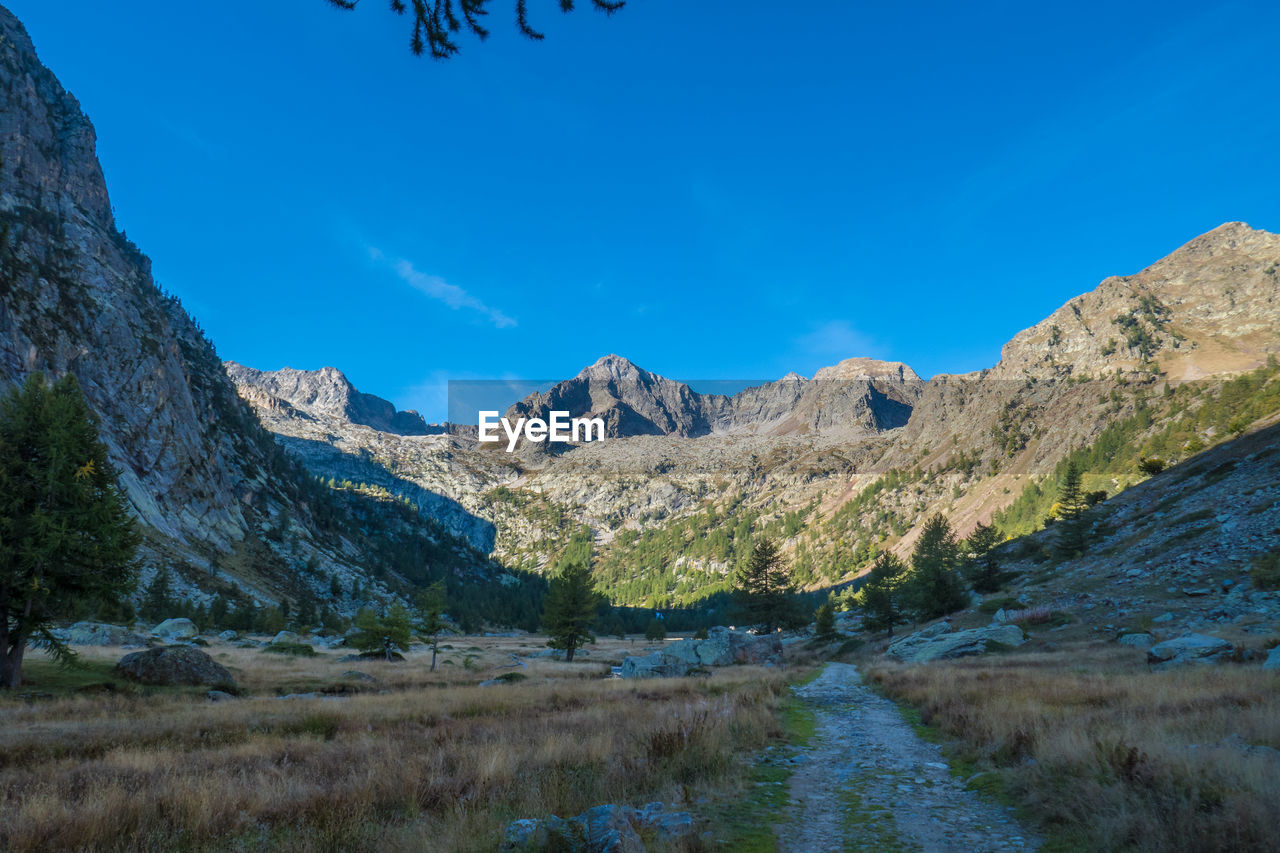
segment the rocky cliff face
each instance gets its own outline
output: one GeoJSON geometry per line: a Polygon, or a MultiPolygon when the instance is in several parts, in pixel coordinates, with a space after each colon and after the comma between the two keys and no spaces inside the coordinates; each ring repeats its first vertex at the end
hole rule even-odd
{"type": "MultiPolygon", "coordinates": [[[[38,372],[76,376],[94,413],[124,491],[145,532],[143,582],[160,566],[173,568],[180,593],[206,601],[213,591],[270,602],[287,595],[329,599],[332,579],[348,586],[357,579],[378,598],[400,579],[384,574],[371,580],[370,553],[401,534],[439,547],[440,563],[490,572],[488,561],[445,533],[390,508],[384,519],[377,502],[357,493],[324,490],[283,454],[236,392],[207,338],[176,301],[156,288],[147,258],[116,228],[101,168],[96,160],[94,128],[75,100],[40,62],[23,25],[0,6],[0,389],[38,372]],[[384,539],[371,539],[374,526],[384,539]]],[[[318,411],[332,405],[350,416],[403,432],[427,431],[420,419],[381,400],[354,393],[336,371],[303,402],[318,411]]],[[[340,597],[329,604],[348,613],[361,603],[340,597]]]]}
{"type": "Polygon", "coordinates": [[[247,416],[237,409],[225,383],[219,382],[209,344],[174,300],[164,297],[151,279],[149,263],[115,228],[103,176],[95,156],[95,133],[76,101],[39,62],[24,28],[8,10],[0,8],[0,159],[0,228],[3,275],[0,279],[0,385],[14,382],[39,369],[53,374],[74,373],[102,422],[104,435],[133,507],[152,529],[177,543],[202,543],[223,551],[244,537],[246,504],[263,486],[243,464],[251,442],[241,433],[247,416]]]}
{"type": "Polygon", "coordinates": [[[545,393],[535,393],[511,407],[506,417],[547,417],[552,410],[567,411],[574,417],[600,417],[605,423],[607,436],[615,438],[648,435],[663,435],[693,438],[715,434],[782,435],[813,432],[873,433],[904,425],[924,384],[907,365],[854,358],[834,367],[822,368],[812,381],[793,373],[780,380],[751,387],[732,395],[698,393],[685,384],[646,371],[617,355],[607,355],[580,372],[575,378],[558,383],[545,393]]]}

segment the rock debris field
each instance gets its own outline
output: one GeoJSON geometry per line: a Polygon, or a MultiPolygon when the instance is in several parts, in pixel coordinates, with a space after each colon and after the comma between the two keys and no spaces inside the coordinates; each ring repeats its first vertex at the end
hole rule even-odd
{"type": "Polygon", "coordinates": [[[892,703],[865,686],[855,665],[830,663],[816,680],[794,690],[815,715],[816,730],[808,745],[792,761],[796,766],[790,781],[791,817],[776,829],[780,850],[790,853],[828,853],[841,850],[914,851],[1016,851],[1037,849],[1040,841],[1021,827],[1011,810],[986,800],[964,786],[963,781],[951,775],[939,747],[920,738],[892,703]]]}

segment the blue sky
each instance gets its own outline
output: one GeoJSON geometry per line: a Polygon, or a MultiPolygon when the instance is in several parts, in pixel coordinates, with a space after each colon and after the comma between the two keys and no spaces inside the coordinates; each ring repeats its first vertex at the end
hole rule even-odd
{"type": "Polygon", "coordinates": [[[446,379],[568,376],[610,351],[672,378],[778,377],[860,354],[908,362],[924,376],[990,366],[1008,338],[1107,275],[1132,273],[1224,220],[1280,230],[1279,8],[1273,3],[905,3],[634,0],[611,19],[587,9],[561,16],[553,0],[530,0],[545,43],[523,41],[510,26],[512,0],[495,0],[488,43],[464,37],[462,54],[444,63],[411,57],[406,23],[372,0],[344,13],[319,0],[231,0],[206,6],[147,0],[1,0],[28,25],[40,54],[91,115],[119,223],[153,260],[158,281],[181,297],[226,357],[260,368],[338,366],[362,389],[442,418],[446,379]]]}

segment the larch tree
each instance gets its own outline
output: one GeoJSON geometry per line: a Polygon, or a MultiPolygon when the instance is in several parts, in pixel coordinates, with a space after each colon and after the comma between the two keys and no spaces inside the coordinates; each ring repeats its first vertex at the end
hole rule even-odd
{"type": "Polygon", "coordinates": [[[948,614],[967,606],[968,596],[960,571],[960,551],[953,531],[947,520],[940,514],[935,514],[926,521],[911,557],[911,573],[908,580],[907,590],[909,603],[918,616],[924,619],[933,619],[948,614]]]}
{"type": "Polygon", "coordinates": [[[894,627],[907,621],[903,600],[903,585],[906,566],[897,556],[886,550],[878,554],[866,579],[853,598],[853,602],[863,615],[863,627],[871,631],[886,630],[891,638],[894,627]]]}
{"type": "Polygon", "coordinates": [[[432,648],[431,672],[436,672],[439,637],[448,627],[448,623],[444,617],[446,602],[446,587],[444,581],[437,581],[429,586],[420,593],[417,600],[418,607],[421,614],[419,629],[422,636],[430,641],[432,648]]]}
{"type": "Polygon", "coordinates": [[[794,598],[795,591],[791,583],[787,567],[776,544],[771,538],[763,537],[756,543],[750,556],[737,574],[734,594],[737,606],[744,619],[752,624],[762,626],[769,633],[780,627],[795,627],[808,621],[798,614],[794,598]]]}
{"type": "Polygon", "coordinates": [[[1056,520],[1054,526],[1054,550],[1061,559],[1072,559],[1083,554],[1087,548],[1091,522],[1086,514],[1089,507],[1083,487],[1081,471],[1075,461],[1068,461],[1059,488],[1058,500],[1055,508],[1056,520]]]}
{"type": "Polygon", "coordinates": [[[565,651],[567,663],[573,661],[576,650],[586,643],[596,641],[591,631],[603,598],[596,590],[586,561],[572,560],[565,563],[559,575],[551,580],[545,601],[543,619],[543,627],[549,636],[547,646],[565,651]]]}
{"type": "Polygon", "coordinates": [[[87,602],[116,602],[133,589],[136,572],[135,556],[140,538],[97,430],[96,421],[72,375],[49,384],[42,373],[32,373],[21,387],[12,387],[0,402],[0,687],[11,689],[21,686],[23,657],[28,643],[45,648],[60,662],[72,662],[75,655],[51,632],[52,621],[72,613],[87,602]]]}

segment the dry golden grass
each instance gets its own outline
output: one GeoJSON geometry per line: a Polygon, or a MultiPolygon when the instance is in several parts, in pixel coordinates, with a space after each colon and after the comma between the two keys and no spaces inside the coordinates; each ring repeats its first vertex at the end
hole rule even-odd
{"type": "Polygon", "coordinates": [[[1139,651],[1085,644],[1050,655],[1011,655],[912,667],[880,661],[867,666],[871,679],[891,696],[919,708],[921,720],[958,739],[969,772],[994,767],[1005,792],[1043,820],[1059,850],[1275,851],[1280,845],[1280,674],[1240,665],[1198,666],[1163,672],[1148,672],[1139,651]]]}
{"type": "Polygon", "coordinates": [[[682,802],[731,775],[742,755],[778,733],[776,709],[785,688],[779,669],[731,668],[706,679],[634,682],[599,678],[607,665],[532,661],[527,669],[496,669],[510,652],[504,644],[487,643],[465,669],[462,647],[449,652],[459,663],[429,674],[420,652],[404,664],[338,662],[335,655],[285,659],[250,649],[209,648],[253,694],[246,698],[212,704],[199,691],[77,695],[30,703],[0,698],[0,849],[18,851],[86,849],[493,850],[507,820],[553,813],[569,816],[601,803],[682,802]],[[276,691],[334,687],[354,667],[380,680],[360,694],[312,699],[276,699],[276,691]],[[475,682],[503,671],[527,675],[520,683],[480,689],[475,682]]]}

